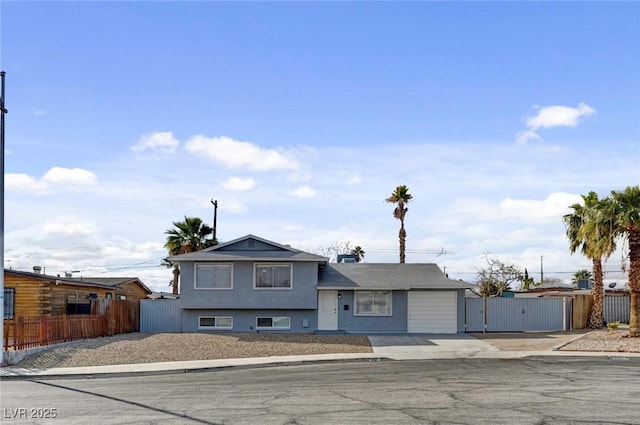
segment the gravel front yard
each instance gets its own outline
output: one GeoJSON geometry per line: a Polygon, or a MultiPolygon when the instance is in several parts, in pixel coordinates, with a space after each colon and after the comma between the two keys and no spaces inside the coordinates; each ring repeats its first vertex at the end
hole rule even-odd
{"type": "MultiPolygon", "coordinates": [[[[69,343],[53,347],[42,352],[28,357],[12,367],[31,369],[43,369],[61,367],[96,366],[160,362],[297,355],[344,353],[373,353],[369,339],[362,335],[333,335],[246,333],[213,334],[205,333],[133,333],[69,343]]],[[[597,330],[588,333],[561,347],[560,351],[621,352],[640,353],[640,338],[629,338],[626,329],[612,334],[606,330],[597,330]]],[[[475,336],[505,351],[516,350],[548,350],[557,345],[553,333],[540,335],[511,333],[507,334],[479,334],[475,336]]]]}
{"type": "Polygon", "coordinates": [[[561,347],[558,351],[577,351],[600,352],[604,351],[613,352],[621,352],[640,353],[640,338],[629,338],[627,330],[623,330],[613,333],[606,330],[597,330],[588,333],[582,337],[561,347]]]}
{"type": "Polygon", "coordinates": [[[244,333],[222,334],[192,333],[134,333],[79,341],[57,346],[26,358],[13,367],[42,369],[56,367],[100,366],[109,365],[198,360],[298,355],[345,353],[373,353],[368,337],[360,335],[331,335],[244,333]]]}

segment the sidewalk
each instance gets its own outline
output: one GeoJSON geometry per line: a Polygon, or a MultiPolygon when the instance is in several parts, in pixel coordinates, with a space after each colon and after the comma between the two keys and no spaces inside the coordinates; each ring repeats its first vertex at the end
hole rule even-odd
{"type": "Polygon", "coordinates": [[[640,353],[555,351],[556,348],[580,337],[583,333],[550,333],[548,334],[495,334],[417,335],[372,335],[368,337],[372,345],[373,353],[326,354],[210,360],[134,364],[67,368],[33,369],[24,369],[8,367],[0,368],[0,378],[75,377],[89,378],[104,375],[125,375],[169,373],[236,367],[255,367],[300,364],[312,362],[347,361],[416,360],[473,358],[484,359],[512,359],[545,356],[574,357],[591,357],[640,358],[640,353]]]}

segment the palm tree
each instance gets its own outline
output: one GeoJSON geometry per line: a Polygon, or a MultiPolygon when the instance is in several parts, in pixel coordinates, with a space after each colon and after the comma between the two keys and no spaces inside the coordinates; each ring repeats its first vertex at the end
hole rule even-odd
{"type": "Polygon", "coordinates": [[[577,287],[580,280],[592,280],[593,275],[590,271],[586,269],[584,269],[577,271],[572,277],[572,278],[571,282],[574,287],[577,287]]]}
{"type": "Polygon", "coordinates": [[[398,185],[390,197],[385,200],[388,203],[392,203],[396,204],[393,214],[396,219],[400,220],[401,224],[399,235],[400,257],[400,264],[405,263],[405,255],[406,233],[404,226],[404,219],[409,207],[405,206],[411,201],[412,197],[407,186],[405,185],[398,185]]]}
{"type": "MultiPolygon", "coordinates": [[[[197,251],[217,244],[216,240],[206,238],[213,233],[213,229],[203,222],[202,219],[195,217],[185,217],[184,221],[172,222],[174,228],[165,231],[167,238],[164,246],[168,249],[170,255],[177,255],[197,251]]],[[[178,294],[178,279],[180,272],[178,265],[165,261],[166,266],[173,267],[173,277],[171,284],[174,294],[178,294]]]]}
{"type": "Polygon", "coordinates": [[[357,245],[355,248],[351,250],[351,254],[355,257],[356,264],[357,263],[361,262],[365,255],[365,251],[363,250],[361,246],[357,245]]]}
{"type": "Polygon", "coordinates": [[[638,299],[638,294],[640,294],[640,186],[629,186],[623,191],[611,191],[611,215],[614,221],[615,227],[614,231],[615,235],[627,238],[629,253],[629,286],[631,298],[630,301],[630,313],[629,336],[640,337],[640,305],[638,299]]]}
{"type": "Polygon", "coordinates": [[[593,273],[586,269],[583,269],[576,272],[571,277],[571,283],[574,287],[578,287],[578,282],[582,280],[592,280],[593,278],[593,273]]]}
{"type": "Polygon", "coordinates": [[[588,195],[582,195],[583,204],[576,203],[570,206],[574,211],[562,217],[566,228],[566,234],[570,242],[569,248],[572,254],[578,250],[592,261],[593,269],[592,304],[587,325],[595,330],[603,326],[603,311],[604,301],[602,260],[608,258],[615,250],[615,235],[611,234],[612,222],[608,210],[610,201],[606,199],[600,200],[595,192],[591,191],[588,195]]]}

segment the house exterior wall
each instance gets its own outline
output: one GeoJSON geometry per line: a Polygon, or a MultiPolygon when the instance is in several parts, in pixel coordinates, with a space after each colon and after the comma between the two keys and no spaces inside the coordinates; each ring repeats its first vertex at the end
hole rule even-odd
{"type": "Polygon", "coordinates": [[[188,309],[317,309],[317,284],[318,266],[316,262],[292,262],[293,277],[292,278],[292,289],[254,289],[254,267],[257,262],[251,261],[238,261],[233,263],[233,289],[195,289],[195,271],[194,262],[181,262],[180,285],[182,308],[188,309]]]}
{"type": "Polygon", "coordinates": [[[37,316],[50,314],[51,310],[48,285],[36,279],[32,279],[26,276],[16,275],[9,273],[5,273],[4,278],[4,287],[7,289],[11,288],[14,289],[14,317],[21,316],[37,316]],[[41,291],[43,292],[41,301],[41,291]]]}
{"type": "Polygon", "coordinates": [[[354,316],[354,291],[346,290],[339,290],[340,296],[338,300],[338,330],[350,333],[392,333],[407,332],[407,291],[392,291],[392,316],[354,316]],[[348,310],[345,310],[345,306],[348,306],[348,310]]]}
{"type": "Polygon", "coordinates": [[[66,314],[67,304],[90,304],[89,298],[90,294],[96,294],[96,298],[106,298],[109,293],[114,299],[118,294],[126,295],[128,300],[137,301],[141,298],[146,298],[146,292],[141,287],[134,283],[130,283],[121,288],[109,288],[68,284],[62,283],[56,285],[56,277],[21,274],[8,271],[4,274],[5,288],[11,288],[15,290],[14,301],[14,317],[21,316],[33,316],[66,314]]]}
{"type": "Polygon", "coordinates": [[[134,301],[138,301],[142,299],[146,299],[148,295],[146,291],[139,285],[134,282],[129,282],[115,287],[113,292],[115,297],[116,294],[121,295],[125,295],[127,300],[134,301]]]}
{"type": "Polygon", "coordinates": [[[457,295],[456,299],[457,303],[457,333],[465,333],[465,310],[466,306],[465,297],[465,290],[463,289],[457,291],[457,295]]]}
{"type": "MultiPolygon", "coordinates": [[[[233,317],[233,328],[226,331],[239,332],[282,332],[305,333],[314,332],[317,328],[317,313],[315,309],[303,310],[297,309],[293,310],[285,309],[245,310],[230,309],[189,309],[183,310],[182,319],[182,332],[202,332],[203,330],[199,328],[199,319],[201,316],[212,317],[233,317]],[[256,330],[256,321],[257,317],[290,317],[290,329],[282,330],[271,329],[261,330],[256,330]]],[[[205,331],[217,331],[215,330],[204,330],[205,331]]]]}
{"type": "MultiPolygon", "coordinates": [[[[403,290],[393,291],[392,300],[392,316],[354,316],[354,291],[344,290],[339,291],[340,297],[338,300],[338,330],[350,333],[404,333],[408,331],[408,291],[403,290]],[[349,309],[345,311],[345,304],[349,309]]],[[[462,333],[465,331],[465,294],[464,290],[456,290],[457,321],[456,326],[457,332],[462,333]]]]}

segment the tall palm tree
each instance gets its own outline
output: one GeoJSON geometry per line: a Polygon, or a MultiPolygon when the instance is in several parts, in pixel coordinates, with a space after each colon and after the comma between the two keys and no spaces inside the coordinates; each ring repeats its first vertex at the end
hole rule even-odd
{"type": "Polygon", "coordinates": [[[638,299],[640,292],[640,186],[629,186],[623,191],[612,191],[611,194],[612,205],[611,214],[615,223],[615,234],[623,237],[627,239],[629,252],[629,286],[631,298],[630,303],[630,312],[629,335],[635,337],[640,337],[640,305],[638,299]]]}
{"type": "Polygon", "coordinates": [[[390,197],[385,200],[388,203],[392,203],[396,204],[393,214],[396,219],[400,220],[401,224],[399,235],[400,257],[400,264],[405,263],[405,255],[406,233],[404,226],[404,219],[409,207],[405,206],[411,201],[412,197],[407,186],[405,185],[398,185],[390,197]]]}
{"type": "MultiPolygon", "coordinates": [[[[207,237],[213,233],[213,229],[203,222],[202,219],[195,217],[185,217],[184,221],[172,222],[174,228],[165,231],[167,238],[164,246],[168,249],[170,255],[175,255],[198,251],[202,249],[216,245],[217,241],[207,237]]],[[[174,294],[178,294],[178,280],[180,272],[178,265],[166,261],[166,265],[173,268],[173,277],[171,284],[174,294]]]]}
{"type": "Polygon", "coordinates": [[[612,223],[608,210],[610,203],[608,199],[600,200],[595,192],[591,191],[588,195],[582,195],[583,203],[577,203],[570,206],[574,211],[562,217],[566,228],[566,234],[570,243],[569,248],[572,254],[579,250],[584,255],[592,261],[593,269],[592,304],[587,325],[594,329],[601,328],[603,324],[603,316],[604,298],[602,261],[610,256],[615,250],[615,235],[611,234],[612,223]]]}

